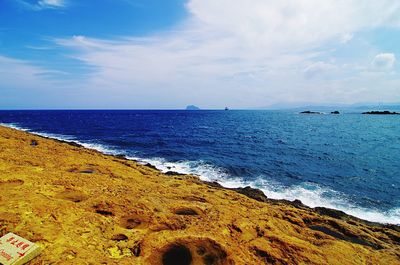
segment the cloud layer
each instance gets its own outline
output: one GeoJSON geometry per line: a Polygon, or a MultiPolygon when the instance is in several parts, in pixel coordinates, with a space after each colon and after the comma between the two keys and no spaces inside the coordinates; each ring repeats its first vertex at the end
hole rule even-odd
{"type": "MultiPolygon", "coordinates": [[[[91,74],[77,78],[75,86],[80,88],[87,95],[94,94],[99,106],[105,106],[115,99],[115,106],[135,108],[174,108],[196,103],[203,107],[218,108],[225,105],[242,108],[267,106],[282,103],[304,102],[309,103],[348,103],[364,101],[400,101],[399,77],[396,71],[396,54],[365,43],[369,40],[359,38],[360,32],[369,32],[389,27],[400,28],[400,2],[391,0],[327,0],[322,2],[315,0],[282,1],[256,0],[190,0],[186,5],[189,15],[187,19],[170,31],[141,37],[124,36],[116,40],[94,39],[89,36],[76,36],[54,40],[59,47],[72,51],[73,58],[94,69],[91,74]],[[353,49],[362,56],[355,57],[339,54],[344,49],[353,49]]],[[[54,0],[41,1],[56,6],[62,2],[54,0]]]]}

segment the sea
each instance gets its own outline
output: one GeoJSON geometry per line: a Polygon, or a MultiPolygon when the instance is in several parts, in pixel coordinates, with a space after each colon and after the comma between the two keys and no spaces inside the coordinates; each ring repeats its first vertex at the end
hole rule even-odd
{"type": "Polygon", "coordinates": [[[141,163],[150,163],[163,172],[171,171],[197,175],[203,180],[216,181],[227,187],[251,186],[262,190],[267,197],[274,199],[300,200],[306,205],[313,207],[319,206],[337,209],[360,218],[381,223],[400,224],[400,115],[365,115],[355,112],[349,112],[338,115],[323,115],[301,114],[295,111],[231,110],[200,110],[196,111],[174,110],[27,110],[23,111],[0,111],[0,124],[48,137],[80,143],[85,146],[108,154],[118,154],[141,163]]]}

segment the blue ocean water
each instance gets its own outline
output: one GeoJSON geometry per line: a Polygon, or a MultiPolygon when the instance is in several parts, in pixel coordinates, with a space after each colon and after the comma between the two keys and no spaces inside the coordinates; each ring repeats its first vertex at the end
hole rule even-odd
{"type": "Polygon", "coordinates": [[[340,115],[302,115],[288,111],[142,111],[135,110],[117,111],[99,111],[0,111],[0,123],[52,137],[75,141],[107,153],[123,154],[138,161],[151,163],[163,171],[174,171],[199,175],[202,179],[217,181],[226,186],[232,187],[248,185],[262,189],[268,197],[272,198],[293,200],[298,199],[310,207],[321,206],[339,209],[361,218],[379,222],[400,224],[400,116],[363,115],[355,113],[348,113],[340,115]]]}

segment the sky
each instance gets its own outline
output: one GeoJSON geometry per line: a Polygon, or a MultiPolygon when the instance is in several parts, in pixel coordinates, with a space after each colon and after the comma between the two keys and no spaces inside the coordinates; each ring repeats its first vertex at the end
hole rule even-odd
{"type": "Polygon", "coordinates": [[[232,108],[267,108],[315,104],[400,103],[400,76],[399,72],[400,48],[400,1],[392,0],[187,0],[0,0],[0,109],[179,109],[191,104],[204,108],[218,109],[228,106],[232,108]]]}

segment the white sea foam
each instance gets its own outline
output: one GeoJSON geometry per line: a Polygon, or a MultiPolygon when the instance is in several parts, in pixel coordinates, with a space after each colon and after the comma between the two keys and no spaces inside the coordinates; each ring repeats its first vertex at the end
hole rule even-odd
{"type": "Polygon", "coordinates": [[[93,142],[85,142],[77,140],[74,136],[58,134],[40,132],[32,131],[31,129],[25,128],[17,124],[13,123],[0,123],[1,126],[7,127],[19,130],[28,132],[32,134],[38,135],[43,137],[55,139],[63,141],[73,142],[81,145],[86,148],[98,151],[107,154],[118,154],[118,151],[109,147],[93,142]]]}
{"type": "MultiPolygon", "coordinates": [[[[284,186],[272,180],[262,177],[251,181],[239,178],[230,177],[223,168],[217,167],[206,163],[202,161],[186,161],[170,162],[163,158],[144,158],[131,156],[127,158],[143,164],[149,163],[164,173],[170,171],[186,174],[198,175],[202,180],[209,181],[216,181],[225,187],[232,188],[247,186],[260,189],[264,192],[267,197],[273,199],[284,199],[292,201],[296,199],[300,200],[306,205],[310,207],[325,207],[340,210],[346,213],[357,217],[363,219],[375,222],[395,224],[400,224],[400,208],[394,208],[385,212],[372,209],[359,207],[349,202],[345,195],[333,190],[325,188],[313,183],[304,183],[290,187],[284,186]]],[[[0,123],[0,125],[29,132],[35,134],[60,140],[71,141],[82,145],[87,148],[96,150],[106,154],[122,154],[118,150],[93,142],[82,142],[77,140],[72,136],[44,133],[38,133],[22,127],[17,124],[7,123],[8,124],[0,123]]]]}
{"type": "Polygon", "coordinates": [[[56,134],[39,132],[35,132],[27,128],[25,128],[17,124],[13,123],[0,123],[1,126],[7,127],[19,130],[24,131],[37,135],[49,138],[66,141],[73,141],[74,139],[74,137],[65,135],[56,134]]]}
{"type": "Polygon", "coordinates": [[[274,199],[284,199],[292,201],[296,199],[301,200],[306,205],[313,208],[316,207],[325,207],[340,210],[350,215],[366,220],[383,223],[400,224],[400,208],[394,208],[388,211],[384,212],[377,209],[373,209],[360,207],[350,202],[349,198],[345,195],[339,192],[326,188],[320,186],[316,184],[304,183],[295,186],[287,187],[271,182],[270,183],[264,179],[260,179],[252,183],[248,183],[252,186],[260,188],[268,197],[274,199]]]}
{"type": "Polygon", "coordinates": [[[170,171],[171,171],[183,174],[190,174],[199,176],[202,180],[209,181],[219,181],[228,177],[224,170],[222,169],[206,163],[202,161],[186,161],[170,162],[163,158],[145,158],[135,157],[129,156],[128,159],[134,160],[140,163],[144,164],[148,163],[154,166],[162,172],[164,173],[170,171]]]}
{"type": "Polygon", "coordinates": [[[288,187],[271,180],[261,177],[255,180],[251,181],[239,178],[232,178],[221,168],[213,166],[202,161],[188,161],[170,162],[162,158],[145,159],[137,157],[127,157],[130,159],[143,163],[149,163],[164,173],[168,171],[172,171],[184,174],[190,174],[199,176],[202,180],[209,181],[217,181],[222,185],[229,188],[234,188],[248,186],[262,190],[268,198],[275,199],[284,199],[292,201],[296,199],[300,200],[306,205],[310,207],[325,207],[340,210],[346,213],[362,219],[381,223],[400,224],[400,208],[394,208],[386,212],[357,206],[349,202],[345,195],[331,189],[325,188],[313,183],[305,183],[288,187]]]}
{"type": "Polygon", "coordinates": [[[24,131],[29,131],[29,129],[25,128],[22,127],[14,123],[0,123],[0,126],[8,127],[14,129],[24,131]]]}
{"type": "Polygon", "coordinates": [[[112,155],[117,155],[122,153],[113,148],[100,144],[92,142],[86,142],[76,141],[77,140],[73,141],[81,145],[86,148],[98,151],[102,153],[112,155]]]}

